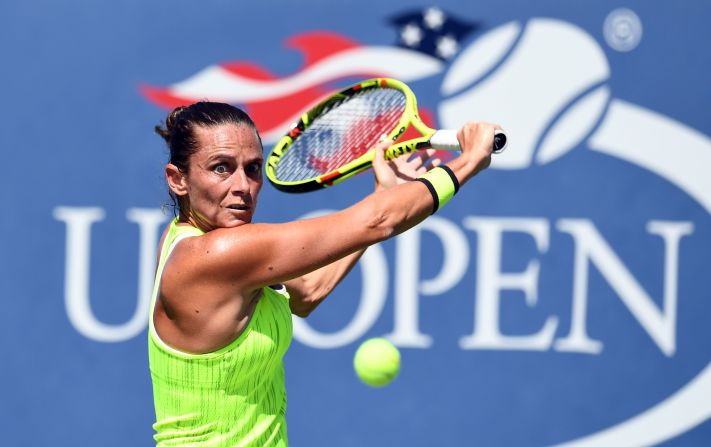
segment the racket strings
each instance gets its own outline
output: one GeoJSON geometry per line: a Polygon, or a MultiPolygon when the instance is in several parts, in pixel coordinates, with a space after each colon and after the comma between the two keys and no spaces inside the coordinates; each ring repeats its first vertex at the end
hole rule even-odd
{"type": "Polygon", "coordinates": [[[294,142],[281,158],[276,168],[276,176],[279,181],[290,182],[308,180],[332,171],[358,158],[374,146],[383,134],[389,134],[398,124],[405,110],[406,102],[406,95],[399,90],[390,88],[375,88],[360,91],[339,101],[335,101],[324,108],[320,113],[294,142]]]}

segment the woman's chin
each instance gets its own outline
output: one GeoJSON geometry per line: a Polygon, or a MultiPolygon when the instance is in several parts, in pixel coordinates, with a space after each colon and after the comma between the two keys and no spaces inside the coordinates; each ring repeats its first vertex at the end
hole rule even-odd
{"type": "Polygon", "coordinates": [[[252,219],[252,213],[248,211],[238,210],[231,210],[229,214],[221,219],[220,220],[221,225],[218,226],[225,228],[231,228],[251,223],[252,219]]]}

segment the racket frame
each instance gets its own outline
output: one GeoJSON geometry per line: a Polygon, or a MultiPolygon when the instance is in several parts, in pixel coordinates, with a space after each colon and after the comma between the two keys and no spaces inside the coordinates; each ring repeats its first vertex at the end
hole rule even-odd
{"type": "Polygon", "coordinates": [[[341,182],[369,168],[372,164],[375,154],[372,148],[359,157],[336,169],[313,178],[296,181],[281,181],[276,178],[276,168],[282,156],[287,153],[291,146],[308,127],[321,115],[324,110],[328,110],[333,103],[340,102],[365,90],[381,88],[391,88],[401,91],[406,97],[405,107],[399,122],[387,136],[390,141],[396,142],[411,125],[424,136],[397,143],[386,149],[385,158],[390,159],[410,153],[416,150],[431,148],[429,141],[435,130],[424,124],[418,113],[416,97],[409,87],[404,83],[398,80],[390,78],[373,78],[352,85],[330,96],[303,114],[298,121],[275,145],[267,158],[265,165],[266,176],[277,189],[288,192],[307,192],[325,188],[341,182]]]}

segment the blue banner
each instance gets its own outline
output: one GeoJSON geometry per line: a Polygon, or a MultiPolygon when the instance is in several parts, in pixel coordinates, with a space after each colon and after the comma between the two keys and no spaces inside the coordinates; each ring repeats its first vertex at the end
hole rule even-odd
{"type": "MultiPolygon", "coordinates": [[[[711,119],[710,3],[698,1],[599,1],[407,2],[174,1],[68,2],[6,0],[0,8],[1,79],[6,100],[1,122],[3,255],[0,259],[0,344],[5,354],[0,370],[2,446],[153,446],[153,403],[147,356],[147,324],[157,245],[162,230],[172,215],[163,172],[168,153],[153,129],[173,106],[207,98],[239,105],[255,119],[267,151],[304,110],[329,92],[365,78],[385,76],[404,80],[415,91],[423,118],[436,128],[455,128],[472,119],[501,123],[510,138],[509,147],[447,206],[415,229],[370,248],[351,274],[309,318],[294,318],[294,340],[285,360],[290,446],[698,446],[711,444],[711,119]],[[373,336],[385,336],[401,349],[402,368],[398,379],[378,390],[359,382],[351,361],[359,344],[373,336]]],[[[348,207],[372,191],[372,175],[365,173],[345,183],[312,194],[288,195],[265,184],[256,221],[284,222],[348,207]]]]}

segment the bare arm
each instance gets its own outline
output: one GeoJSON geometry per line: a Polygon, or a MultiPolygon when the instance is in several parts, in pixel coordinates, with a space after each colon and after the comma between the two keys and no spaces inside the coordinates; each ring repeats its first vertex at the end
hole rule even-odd
{"type": "MultiPolygon", "coordinates": [[[[327,216],[275,225],[253,224],[235,228],[214,230],[201,238],[204,245],[200,263],[196,268],[213,278],[227,282],[247,294],[256,289],[278,282],[286,282],[314,271],[362,250],[371,245],[401,233],[419,223],[432,212],[432,198],[425,185],[420,182],[406,182],[375,192],[350,208],[327,216]]],[[[462,154],[448,163],[462,185],[490,162],[491,148],[495,126],[486,124],[470,124],[461,129],[458,135],[463,148],[462,154]]],[[[339,271],[347,272],[350,267],[341,265],[339,271]]],[[[349,260],[346,264],[355,262],[357,257],[349,260]]]]}
{"type": "Polygon", "coordinates": [[[292,313],[301,317],[306,317],[324,300],[352,269],[366,250],[362,249],[356,252],[351,254],[317,270],[285,282],[284,284],[289,292],[290,296],[289,301],[292,313]]]}
{"type": "MultiPolygon", "coordinates": [[[[353,268],[366,250],[362,249],[335,262],[300,277],[287,281],[285,285],[290,293],[290,305],[293,313],[302,317],[306,317],[325,299],[353,268]]],[[[421,151],[410,159],[406,156],[387,161],[383,157],[384,152],[390,145],[390,141],[385,141],[376,146],[376,157],[373,164],[373,169],[375,180],[375,191],[383,191],[410,181],[423,174],[430,168],[440,164],[441,160],[434,158],[435,150],[421,151]]]]}

